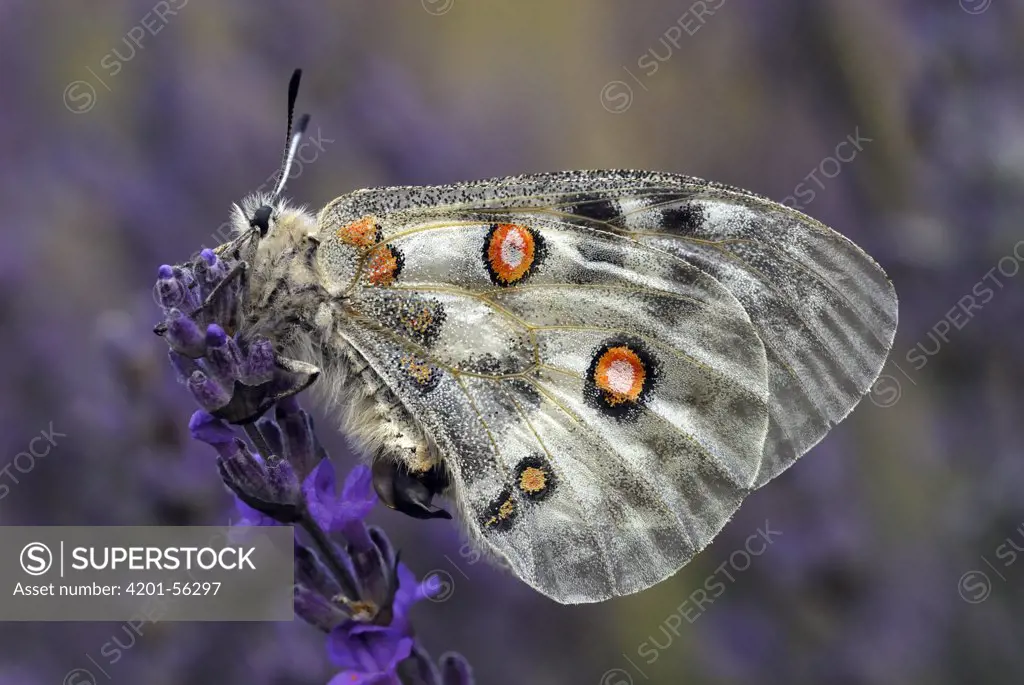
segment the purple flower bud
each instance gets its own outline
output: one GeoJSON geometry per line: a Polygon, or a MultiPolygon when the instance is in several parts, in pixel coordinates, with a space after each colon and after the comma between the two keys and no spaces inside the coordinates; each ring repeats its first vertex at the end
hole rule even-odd
{"type": "Polygon", "coordinates": [[[188,386],[198,402],[208,411],[215,411],[227,405],[231,399],[231,394],[217,382],[209,377],[201,371],[197,370],[191,376],[188,381],[188,386]]]}
{"type": "Polygon", "coordinates": [[[408,612],[417,601],[437,595],[437,577],[420,581],[399,560],[395,550],[380,528],[367,528],[364,521],[376,501],[369,468],[354,468],[338,492],[334,469],[316,435],[312,419],[293,397],[314,382],[321,371],[312,365],[278,356],[269,340],[258,337],[247,342],[244,355],[233,335],[240,325],[240,280],[223,286],[214,299],[209,296],[238,263],[206,249],[189,267],[160,266],[157,296],[166,309],[166,321],[156,329],[171,345],[169,360],[204,410],[195,412],[188,423],[192,437],[213,446],[218,453],[217,468],[225,485],[233,492],[244,524],[251,525],[300,524],[313,547],[296,544],[294,605],[297,616],[329,634],[328,647],[331,659],[341,670],[331,682],[397,682],[397,678],[427,685],[473,685],[470,669],[460,655],[448,654],[436,666],[414,640],[408,612]],[[261,457],[236,435],[232,424],[242,424],[256,448],[269,453],[261,457]],[[276,405],[276,421],[259,417],[276,405]]]}
{"type": "Polygon", "coordinates": [[[267,418],[260,418],[256,424],[257,428],[273,454],[284,455],[285,451],[281,430],[275,422],[267,418]]]}
{"type": "Polygon", "coordinates": [[[385,568],[394,569],[397,565],[397,553],[390,541],[382,529],[376,526],[370,526],[368,528],[371,539],[380,552],[383,560],[385,568]]]}
{"type": "Polygon", "coordinates": [[[221,346],[226,344],[228,337],[225,331],[218,325],[214,323],[208,326],[206,332],[206,343],[210,346],[221,346]]]}
{"type": "Polygon", "coordinates": [[[218,324],[210,324],[207,329],[205,341],[207,346],[206,359],[208,367],[215,377],[223,383],[230,384],[239,376],[242,368],[241,353],[234,339],[228,336],[218,324]]]}
{"type": "Polygon", "coordinates": [[[442,685],[474,685],[472,670],[466,659],[457,653],[450,652],[442,655],[440,662],[442,674],[442,685]]]}
{"type": "Polygon", "coordinates": [[[288,414],[296,414],[302,410],[295,395],[291,395],[280,399],[277,403],[277,413],[278,417],[288,414]]]}
{"type": "Polygon", "coordinates": [[[414,644],[410,658],[399,664],[397,671],[400,677],[400,682],[416,683],[418,685],[441,685],[440,674],[437,667],[422,647],[414,644]]]}
{"type": "Polygon", "coordinates": [[[263,459],[257,454],[249,450],[245,443],[237,439],[238,451],[230,458],[222,458],[218,460],[218,467],[223,481],[235,494],[240,501],[260,515],[268,517],[283,523],[292,523],[298,520],[298,512],[294,502],[281,500],[275,484],[271,482],[272,478],[287,478],[286,474],[271,474],[275,469],[269,468],[263,459]]]}
{"type": "Polygon", "coordinates": [[[204,354],[206,347],[205,339],[199,328],[193,320],[177,309],[172,309],[168,312],[167,329],[164,337],[175,351],[192,358],[198,358],[204,354]]]}
{"type": "Polygon", "coordinates": [[[218,259],[215,253],[212,249],[207,248],[200,252],[200,256],[209,267],[214,267],[217,263],[218,259]]]}
{"type": "Polygon", "coordinates": [[[174,266],[172,270],[174,276],[183,286],[185,290],[185,299],[181,308],[190,311],[194,312],[202,303],[199,296],[198,288],[193,287],[196,283],[193,271],[187,267],[174,266]]]}
{"type": "Polygon", "coordinates": [[[173,268],[168,265],[162,265],[158,271],[158,280],[156,286],[156,292],[160,305],[166,309],[177,307],[186,299],[187,290],[184,284],[175,277],[173,268]]]}
{"type": "Polygon", "coordinates": [[[265,457],[265,462],[267,466],[267,483],[272,501],[284,503],[294,503],[299,501],[301,486],[292,466],[278,455],[265,457]]]}
{"type": "Polygon", "coordinates": [[[236,279],[220,288],[214,296],[213,292],[227,275],[228,269],[224,260],[217,262],[216,272],[212,272],[203,261],[199,262],[196,268],[196,275],[199,286],[193,291],[202,305],[203,317],[203,323],[216,323],[225,329],[233,331],[237,328],[239,316],[240,281],[236,279]]]}
{"type": "Polygon", "coordinates": [[[259,385],[272,379],[275,366],[275,357],[272,343],[264,337],[256,340],[249,346],[247,358],[242,366],[240,380],[247,385],[259,385]]]}
{"type": "MultiPolygon", "coordinates": [[[[217,286],[224,278],[229,270],[226,262],[220,260],[209,250],[204,250],[201,254],[201,259],[194,264],[194,275],[199,287],[199,298],[205,301],[217,286]],[[206,252],[210,258],[212,259],[207,259],[206,252]]],[[[219,313],[214,319],[227,323],[219,313]]]]}
{"type": "Polygon", "coordinates": [[[214,417],[205,411],[197,410],[191,417],[189,423],[189,431],[193,438],[215,447],[226,444],[234,444],[237,437],[234,430],[225,422],[214,417]]]}
{"type": "Polygon", "coordinates": [[[284,451],[283,456],[291,463],[303,479],[315,468],[319,461],[316,455],[317,447],[316,440],[312,432],[308,414],[299,408],[297,402],[288,402],[287,399],[278,403],[276,414],[277,421],[284,435],[284,451]]]}
{"type": "Polygon", "coordinates": [[[241,458],[244,445],[237,437],[229,425],[204,411],[198,410],[191,417],[189,423],[190,434],[195,439],[206,443],[215,448],[218,454],[222,459],[234,462],[241,458]]]}

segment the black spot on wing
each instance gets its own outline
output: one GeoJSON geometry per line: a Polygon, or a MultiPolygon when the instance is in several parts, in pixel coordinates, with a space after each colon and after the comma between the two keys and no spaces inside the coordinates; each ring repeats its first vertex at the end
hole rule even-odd
{"type": "Polygon", "coordinates": [[[614,198],[580,194],[566,197],[559,205],[565,213],[569,214],[586,224],[598,228],[609,229],[609,225],[614,226],[621,217],[621,207],[618,201],[614,198]]]}
{"type": "Polygon", "coordinates": [[[702,228],[706,220],[706,216],[703,206],[691,200],[694,194],[690,193],[669,194],[663,193],[643,196],[642,200],[638,199],[646,207],[643,211],[659,213],[661,217],[655,222],[661,229],[651,229],[691,236],[702,228]]]}
{"type": "Polygon", "coordinates": [[[704,209],[701,205],[689,202],[680,206],[661,209],[663,224],[669,232],[691,235],[695,234],[703,228],[706,219],[704,209]]]}
{"type": "MultiPolygon", "coordinates": [[[[459,365],[460,370],[476,374],[484,374],[498,376],[515,374],[520,368],[519,355],[515,354],[510,358],[502,358],[490,353],[477,354],[469,353],[459,365]]],[[[516,348],[528,346],[528,338],[524,335],[517,335],[513,342],[516,348]]]]}
{"type": "Polygon", "coordinates": [[[437,299],[415,296],[404,296],[390,300],[375,303],[368,312],[390,328],[400,332],[418,344],[428,347],[435,341],[447,316],[443,305],[437,299]]]}
{"type": "Polygon", "coordinates": [[[492,532],[504,532],[510,530],[517,517],[519,506],[516,501],[511,487],[506,486],[488,505],[480,514],[479,521],[485,534],[492,532]]]}
{"type": "Polygon", "coordinates": [[[418,393],[427,394],[433,391],[437,386],[440,380],[442,371],[428,361],[412,354],[403,354],[397,358],[398,365],[402,370],[407,385],[418,393]]]}

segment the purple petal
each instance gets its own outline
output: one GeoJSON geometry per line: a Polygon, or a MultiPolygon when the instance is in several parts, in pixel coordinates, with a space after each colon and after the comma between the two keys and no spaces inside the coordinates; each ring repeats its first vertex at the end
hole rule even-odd
{"type": "Polygon", "coordinates": [[[235,506],[237,513],[241,516],[240,520],[234,523],[235,526],[273,526],[282,525],[278,521],[262,513],[246,504],[235,496],[235,506]]]}
{"type": "Polygon", "coordinates": [[[331,631],[328,637],[327,646],[329,658],[335,665],[348,670],[372,674],[393,671],[395,665],[410,654],[412,646],[412,641],[380,626],[369,626],[357,622],[349,621],[331,631]],[[365,630],[366,626],[372,629],[365,630]]]}
{"type": "Polygon", "coordinates": [[[406,606],[411,606],[416,600],[416,591],[418,588],[418,583],[416,578],[412,571],[403,563],[399,563],[397,568],[398,588],[396,592],[395,599],[396,609],[399,604],[406,606]]]}
{"type": "Polygon", "coordinates": [[[358,552],[366,552],[373,549],[373,542],[361,517],[348,516],[347,509],[343,503],[335,512],[329,528],[329,532],[340,532],[345,538],[358,552]]]}
{"type": "Polygon", "coordinates": [[[333,515],[332,511],[336,503],[336,497],[334,493],[336,479],[334,467],[330,459],[323,459],[317,466],[303,481],[302,490],[306,500],[308,510],[316,523],[324,530],[329,530],[333,515]]]}
{"type": "Polygon", "coordinates": [[[363,671],[364,667],[361,657],[362,645],[359,638],[351,636],[347,629],[347,624],[343,624],[330,632],[327,639],[327,645],[328,655],[331,663],[346,670],[363,671]]]}
{"type": "Polygon", "coordinates": [[[427,577],[421,582],[417,582],[415,575],[406,565],[399,563],[397,573],[399,580],[399,593],[409,606],[421,600],[433,598],[443,590],[442,583],[438,575],[433,574],[427,577]]]}
{"type": "Polygon", "coordinates": [[[397,569],[398,586],[392,603],[393,613],[391,628],[401,634],[411,634],[411,625],[409,619],[409,613],[413,605],[422,600],[435,595],[442,589],[439,578],[433,575],[425,579],[423,583],[419,583],[413,573],[406,565],[399,563],[397,569]]]}
{"type": "Polygon", "coordinates": [[[392,658],[385,671],[392,674],[399,663],[410,656],[413,645],[413,639],[406,637],[400,639],[397,644],[393,647],[392,658]]]}
{"type": "Polygon", "coordinates": [[[364,519],[370,512],[378,499],[373,487],[373,481],[371,469],[364,465],[358,465],[348,475],[342,490],[341,499],[346,505],[345,515],[354,518],[364,519]]]}
{"type": "Polygon", "coordinates": [[[373,634],[378,633],[392,633],[391,627],[369,623],[359,622],[350,620],[347,625],[347,633],[352,636],[373,634]]]}
{"type": "Polygon", "coordinates": [[[205,411],[197,410],[191,417],[189,423],[190,434],[195,439],[206,443],[210,445],[215,446],[233,443],[236,437],[235,433],[228,424],[214,417],[205,411]]]}

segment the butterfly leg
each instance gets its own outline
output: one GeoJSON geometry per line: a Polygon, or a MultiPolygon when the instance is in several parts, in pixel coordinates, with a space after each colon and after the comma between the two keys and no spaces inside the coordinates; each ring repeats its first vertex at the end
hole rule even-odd
{"type": "Polygon", "coordinates": [[[422,473],[413,473],[402,463],[396,460],[384,458],[375,460],[373,467],[373,483],[379,498],[387,506],[415,518],[422,519],[440,518],[451,519],[451,514],[431,503],[433,497],[443,491],[448,485],[447,475],[440,464],[422,473]]]}

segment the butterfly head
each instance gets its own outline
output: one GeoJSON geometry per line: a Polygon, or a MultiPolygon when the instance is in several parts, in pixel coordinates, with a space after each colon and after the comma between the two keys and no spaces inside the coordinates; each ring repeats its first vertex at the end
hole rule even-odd
{"type": "Polygon", "coordinates": [[[280,257],[313,247],[317,230],[315,217],[303,207],[297,207],[286,201],[264,193],[256,193],[246,197],[232,208],[232,222],[235,238],[217,249],[218,253],[233,253],[253,264],[262,257],[280,257]]]}
{"type": "Polygon", "coordinates": [[[253,216],[249,219],[249,226],[258,231],[260,239],[266,237],[270,229],[270,224],[274,210],[272,206],[267,204],[263,204],[253,212],[253,216]]]}

